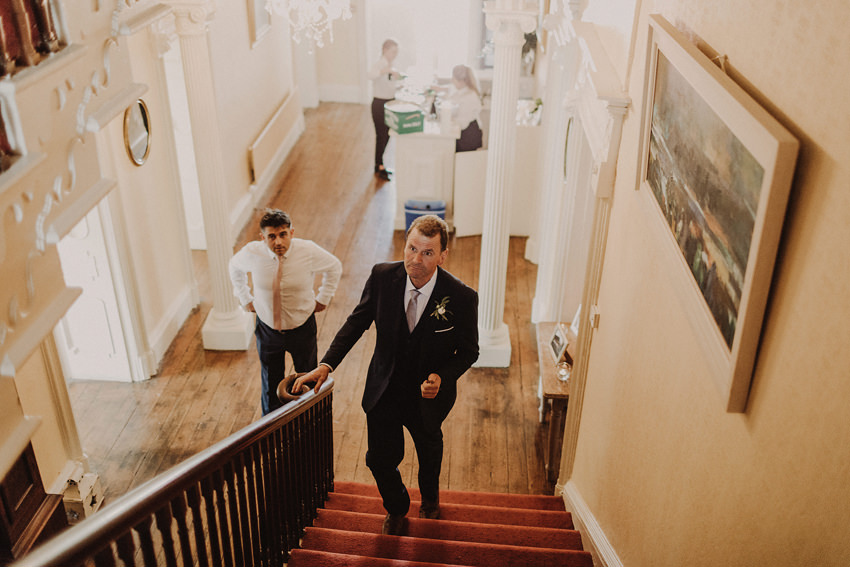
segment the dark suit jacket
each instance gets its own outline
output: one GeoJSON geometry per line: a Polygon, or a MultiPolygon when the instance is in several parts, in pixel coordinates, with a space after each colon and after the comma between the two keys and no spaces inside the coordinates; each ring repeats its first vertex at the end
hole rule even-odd
{"type": "Polygon", "coordinates": [[[408,333],[404,309],[404,297],[406,273],[402,262],[375,264],[364,288],[360,302],[340,329],[322,360],[335,369],[361,336],[374,321],[377,333],[375,350],[369,368],[362,403],[364,410],[368,412],[373,408],[402,364],[416,375],[407,377],[419,385],[433,372],[441,377],[439,394],[432,400],[419,397],[423,419],[429,424],[438,425],[448,414],[457,396],[456,384],[460,376],[478,359],[477,293],[445,270],[438,268],[436,283],[426,308],[412,333],[408,333]],[[412,360],[398,361],[402,342],[409,338],[414,344],[412,360]],[[438,306],[443,303],[444,313],[438,313],[438,306]]]}

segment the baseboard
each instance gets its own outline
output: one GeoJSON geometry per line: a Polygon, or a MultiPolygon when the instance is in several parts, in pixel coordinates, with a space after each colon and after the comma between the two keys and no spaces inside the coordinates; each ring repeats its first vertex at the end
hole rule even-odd
{"type": "Polygon", "coordinates": [[[360,104],[365,103],[362,96],[360,86],[338,85],[333,85],[325,84],[319,86],[319,100],[328,102],[356,103],[360,104]]]}
{"type": "Polygon", "coordinates": [[[151,374],[155,373],[161,360],[195,305],[194,299],[195,295],[191,286],[186,286],[169,307],[165,311],[166,315],[155,328],[149,337],[150,350],[156,362],[153,368],[148,369],[151,374]]]}
{"type": "Polygon", "coordinates": [[[567,510],[571,513],[576,529],[581,532],[584,549],[592,554],[594,565],[600,567],[623,567],[623,564],[589,507],[582,497],[575,483],[571,481],[563,489],[563,496],[567,510]]]}

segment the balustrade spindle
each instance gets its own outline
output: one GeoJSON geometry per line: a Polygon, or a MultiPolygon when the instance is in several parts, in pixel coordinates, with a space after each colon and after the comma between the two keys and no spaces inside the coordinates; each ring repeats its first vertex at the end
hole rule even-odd
{"type": "Polygon", "coordinates": [[[269,415],[151,480],[18,560],[10,567],[90,567],[148,567],[153,565],[215,567],[257,566],[280,567],[288,560],[290,550],[297,546],[305,528],[316,516],[316,508],[324,503],[333,486],[332,395],[333,381],[329,380],[318,395],[309,392],[280,411],[269,415]]]}
{"type": "MultiPolygon", "coordinates": [[[[203,523],[204,516],[201,509],[201,499],[202,497],[199,484],[195,484],[187,491],[186,496],[191,513],[195,548],[198,560],[199,567],[209,567],[209,563],[207,553],[207,540],[205,536],[204,521],[203,523]]],[[[212,527],[207,526],[207,531],[212,531],[212,527]]]]}

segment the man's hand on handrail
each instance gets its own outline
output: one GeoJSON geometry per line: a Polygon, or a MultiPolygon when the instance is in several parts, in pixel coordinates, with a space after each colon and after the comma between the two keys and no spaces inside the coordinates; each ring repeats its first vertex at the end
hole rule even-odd
{"type": "Polygon", "coordinates": [[[301,390],[302,386],[315,380],[314,393],[318,394],[322,385],[327,379],[331,370],[328,366],[321,364],[316,368],[305,374],[296,380],[292,389],[297,392],[301,390]]]}

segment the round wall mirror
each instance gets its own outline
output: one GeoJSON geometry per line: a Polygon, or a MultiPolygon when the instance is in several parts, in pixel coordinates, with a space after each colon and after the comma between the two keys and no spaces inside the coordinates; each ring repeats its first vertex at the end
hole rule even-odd
{"type": "Polygon", "coordinates": [[[135,165],[140,166],[146,161],[150,151],[150,120],[148,108],[143,100],[138,99],[125,110],[124,117],[124,139],[126,149],[131,160],[135,165]]]}

